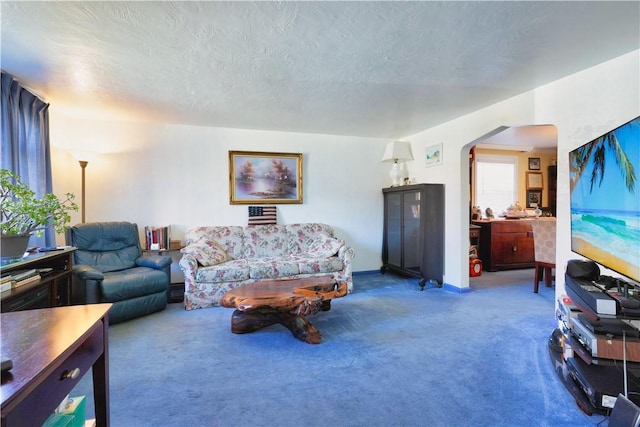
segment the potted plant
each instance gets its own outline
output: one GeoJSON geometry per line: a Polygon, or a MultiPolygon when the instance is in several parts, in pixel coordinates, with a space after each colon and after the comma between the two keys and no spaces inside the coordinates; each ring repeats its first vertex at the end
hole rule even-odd
{"type": "Polygon", "coordinates": [[[75,197],[73,193],[65,193],[65,200],[60,200],[57,196],[51,193],[46,194],[41,198],[37,198],[35,192],[22,182],[18,176],[6,169],[0,169],[0,217],[1,259],[21,258],[27,247],[30,236],[34,233],[40,235],[46,227],[53,227],[56,233],[62,233],[71,219],[69,212],[78,210],[77,204],[73,201],[75,197]]]}

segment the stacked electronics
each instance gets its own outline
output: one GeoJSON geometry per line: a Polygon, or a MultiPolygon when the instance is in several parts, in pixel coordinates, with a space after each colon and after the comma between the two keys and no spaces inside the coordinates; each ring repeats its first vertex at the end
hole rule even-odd
{"type": "Polygon", "coordinates": [[[636,405],[640,404],[640,332],[637,327],[640,323],[640,287],[637,283],[607,276],[601,276],[598,265],[592,261],[572,260],[568,263],[565,278],[565,286],[568,298],[563,298],[558,301],[557,315],[563,336],[563,357],[565,361],[566,375],[583,396],[573,393],[580,407],[587,413],[601,413],[608,414],[613,409],[619,395],[625,396],[636,405]]]}

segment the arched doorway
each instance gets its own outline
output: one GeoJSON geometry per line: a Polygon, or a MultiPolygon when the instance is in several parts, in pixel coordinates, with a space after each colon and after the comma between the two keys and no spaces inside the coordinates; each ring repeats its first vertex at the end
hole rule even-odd
{"type": "MultiPolygon", "coordinates": [[[[463,184],[462,201],[468,205],[463,207],[463,223],[470,226],[469,238],[462,234],[464,241],[461,247],[465,249],[461,255],[462,265],[466,265],[467,259],[471,250],[471,235],[474,234],[471,225],[471,213],[475,198],[474,189],[475,155],[480,151],[495,153],[508,153],[519,156],[518,185],[518,197],[513,201],[524,200],[522,207],[528,206],[527,198],[531,196],[525,184],[525,176],[537,164],[539,169],[534,172],[540,176],[544,176],[545,185],[539,196],[541,202],[543,193],[545,205],[552,206],[555,215],[555,164],[557,157],[557,128],[553,125],[528,125],[524,126],[501,126],[464,145],[461,150],[461,180],[463,184]]],[[[483,279],[469,278],[471,274],[462,276],[469,281],[460,285],[472,288],[473,283],[481,283],[483,279]]],[[[486,216],[483,210],[481,215],[486,216]]],[[[532,196],[538,196],[537,192],[532,196]]],[[[496,216],[501,212],[495,212],[496,216]]],[[[482,245],[482,239],[478,244],[482,245]]]]}

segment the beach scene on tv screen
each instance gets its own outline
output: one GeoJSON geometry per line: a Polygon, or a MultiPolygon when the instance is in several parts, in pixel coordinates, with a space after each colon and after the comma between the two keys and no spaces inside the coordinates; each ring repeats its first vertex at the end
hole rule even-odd
{"type": "Polygon", "coordinates": [[[593,260],[634,280],[640,281],[640,182],[640,118],[636,118],[616,129],[570,152],[571,216],[571,250],[593,260]]]}

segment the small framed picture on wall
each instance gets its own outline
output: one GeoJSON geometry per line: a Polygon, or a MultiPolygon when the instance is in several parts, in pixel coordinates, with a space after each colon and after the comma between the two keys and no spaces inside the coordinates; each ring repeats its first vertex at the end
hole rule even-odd
{"type": "Polygon", "coordinates": [[[442,156],[442,147],[443,149],[442,143],[426,148],[425,155],[425,167],[429,167],[442,164],[443,161],[442,156]]]}
{"type": "Polygon", "coordinates": [[[528,169],[531,170],[541,170],[540,159],[541,158],[528,158],[528,169]]]}
{"type": "Polygon", "coordinates": [[[527,172],[526,175],[526,187],[528,190],[541,189],[543,188],[543,180],[542,173],[540,172],[527,172]]]}
{"type": "Polygon", "coordinates": [[[542,201],[542,191],[540,190],[527,190],[527,198],[526,207],[529,208],[537,208],[541,207],[542,201]]]}

